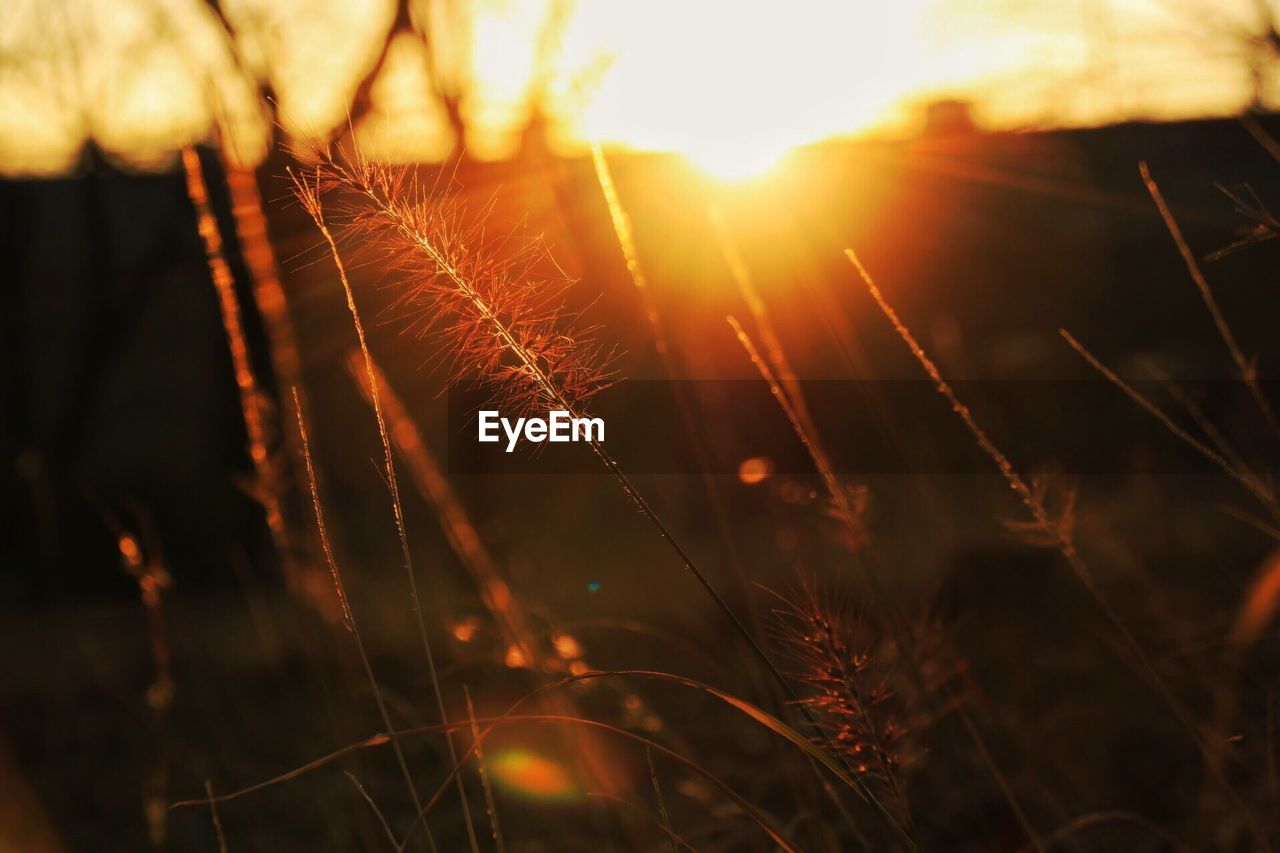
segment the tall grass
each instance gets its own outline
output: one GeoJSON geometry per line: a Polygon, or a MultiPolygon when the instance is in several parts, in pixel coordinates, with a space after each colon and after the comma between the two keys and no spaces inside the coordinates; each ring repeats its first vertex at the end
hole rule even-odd
{"type": "MultiPolygon", "coordinates": [[[[736,337],[784,413],[822,480],[835,515],[879,610],[877,621],[892,638],[917,696],[922,703],[939,703],[936,692],[947,694],[943,703],[959,717],[967,733],[1033,847],[1040,850],[1037,833],[1004,773],[995,762],[979,730],[947,684],[939,691],[930,688],[915,634],[887,594],[881,581],[881,567],[872,563],[874,552],[860,510],[851,497],[850,490],[836,474],[834,464],[824,447],[800,385],[772,323],[764,301],[756,291],[747,268],[718,209],[709,212],[725,257],[739,291],[765,343],[767,356],[762,353],[739,322],[731,315],[726,318],[736,337]]],[[[832,634],[830,616],[811,605],[805,618],[815,630],[808,632],[809,662],[827,660],[829,670],[853,666],[850,660],[834,661],[833,654],[846,651],[838,631],[832,634]]],[[[859,725],[869,732],[877,729],[854,679],[840,679],[826,684],[826,705],[843,705],[843,726],[859,725]]],[[[895,775],[892,792],[900,814],[909,821],[911,812],[895,775]]],[[[886,767],[880,768],[882,778],[889,778],[886,767]]],[[[793,607],[793,615],[807,612],[793,607]]],[[[823,722],[815,721],[821,730],[823,722]]]]}
{"type": "MultiPolygon", "coordinates": [[[[528,259],[522,251],[505,257],[474,241],[476,234],[461,223],[459,211],[413,185],[403,173],[356,158],[348,165],[326,151],[313,181],[296,177],[297,191],[305,203],[318,205],[321,192],[330,188],[345,191],[350,236],[379,245],[406,275],[406,285],[397,305],[410,311],[410,324],[438,324],[455,360],[453,375],[481,377],[510,412],[526,412],[558,407],[576,417],[585,417],[587,401],[612,381],[608,351],[570,325],[555,294],[513,267],[528,259]]],[[[599,440],[591,440],[590,449],[676,554],[680,561],[765,662],[768,657],[599,440]]],[[[337,244],[330,239],[330,247],[337,258],[337,244]]]]}
{"type": "MultiPolygon", "coordinates": [[[[301,174],[294,174],[295,194],[324,237],[335,264],[369,378],[371,400],[384,453],[384,469],[401,550],[402,562],[408,583],[417,628],[428,670],[429,680],[441,722],[448,726],[448,718],[434,656],[429,637],[409,544],[389,433],[381,405],[376,377],[363,326],[345,266],[333,235],[326,221],[318,185],[309,185],[301,174]]],[[[472,851],[479,850],[465,791],[459,778],[457,788],[472,851]]],[[[444,736],[451,763],[457,764],[456,752],[451,731],[444,736]]]]}
{"type": "Polygon", "coordinates": [[[268,420],[263,414],[269,408],[268,397],[262,389],[251,360],[233,276],[226,257],[222,235],[212,209],[200,159],[195,148],[187,147],[182,150],[181,156],[189,199],[195,209],[199,233],[205,248],[208,267],[217,296],[221,319],[231,359],[247,441],[247,450],[255,475],[254,497],[263,505],[266,522],[278,554],[285,563],[286,577],[290,580],[287,563],[292,551],[281,503],[282,485],[278,458],[272,454],[268,420]]]}
{"type": "MultiPolygon", "coordinates": [[[[846,830],[829,830],[831,850],[852,842],[868,849],[915,849],[934,803],[916,797],[919,778],[940,790],[953,782],[928,772],[955,761],[963,788],[985,767],[999,791],[990,793],[1015,844],[1041,850],[1064,846],[1076,834],[1110,825],[1136,828],[1169,848],[1184,848],[1174,833],[1141,815],[1111,807],[1074,818],[1049,795],[1036,799],[1026,789],[1036,758],[1005,773],[1010,751],[993,748],[949,681],[930,679],[931,651],[881,585],[883,570],[856,494],[838,474],[777,331],[721,216],[711,213],[720,249],[741,296],[751,330],[730,316],[729,325],[808,453],[845,544],[866,575],[871,605],[857,614],[805,583],[780,598],[769,646],[743,622],[601,442],[590,449],[805,720],[799,724],[703,681],[649,670],[594,671],[579,651],[557,667],[531,603],[510,587],[497,550],[484,541],[434,454],[372,356],[348,268],[359,259],[385,265],[396,278],[394,309],[411,330],[444,343],[450,381],[480,380],[506,410],[527,413],[556,408],[586,417],[596,395],[617,381],[612,351],[596,329],[566,309],[568,281],[540,276],[546,257],[541,248],[484,232],[484,218],[465,211],[440,186],[419,184],[414,172],[366,162],[359,154],[333,149],[314,152],[319,165],[292,172],[294,192],[322,235],[324,251],[333,261],[359,345],[346,364],[376,416],[399,545],[440,723],[410,727],[395,724],[372,668],[327,534],[300,398],[294,401],[318,535],[346,629],[352,635],[384,730],[258,784],[184,804],[208,804],[223,839],[216,806],[289,781],[366,750],[391,748],[415,811],[412,825],[398,832],[356,776],[350,782],[375,814],[392,848],[405,849],[421,824],[428,844],[436,846],[427,820],[457,794],[471,848],[516,849],[520,824],[501,814],[486,758],[487,740],[506,727],[544,725],[622,741],[645,751],[649,788],[643,804],[608,786],[609,768],[599,767],[584,796],[640,818],[666,849],[694,849],[703,838],[673,807],[687,788],[668,788],[658,770],[675,766],[716,790],[761,845],[796,850],[806,804],[792,826],[728,782],[720,761],[700,762],[693,751],[586,715],[585,685],[616,680],[659,684],[699,695],[772,736],[810,763],[832,804],[811,804],[820,821],[832,806],[850,822],[846,830]],[[449,719],[413,564],[394,456],[435,513],[445,538],[475,587],[513,666],[560,678],[538,687],[496,716],[479,716],[464,684],[466,719],[449,719]],[[444,737],[449,762],[424,799],[404,754],[407,738],[444,737]],[[964,728],[953,743],[923,749],[926,725],[949,714],[964,728]],[[489,833],[475,831],[463,778],[475,765],[489,833]],[[843,799],[849,790],[864,800],[849,812],[843,799]],[[865,813],[879,816],[875,827],[862,824],[865,813]]],[[[1108,644],[1167,709],[1197,749],[1208,781],[1221,791],[1259,849],[1269,849],[1269,838],[1224,757],[1235,697],[1225,689],[1280,608],[1280,560],[1261,565],[1228,632],[1227,669],[1208,725],[1191,712],[1186,696],[1112,603],[1102,577],[1077,547],[1074,491],[1057,501],[1049,480],[1025,476],[983,426],[852,251],[848,258],[889,324],[1025,510],[1028,518],[1007,525],[1020,538],[1055,550],[1105,618],[1108,644]]],[[[1091,366],[1280,518],[1271,483],[1251,470],[1224,435],[1183,399],[1196,427],[1188,428],[1136,390],[1064,330],[1063,337],[1091,366]]],[[[638,252],[633,223],[623,207],[603,153],[597,146],[591,156],[622,254],[670,379],[680,355],[668,337],[638,252]]],[[[1276,426],[1252,362],[1235,339],[1161,193],[1144,167],[1143,178],[1264,421],[1276,426]]],[[[1269,739],[1267,771],[1273,790],[1280,788],[1269,739]]]]}
{"type": "MultiPolygon", "coordinates": [[[[612,382],[609,351],[572,323],[560,303],[558,289],[532,279],[528,247],[511,251],[484,241],[455,204],[416,184],[409,173],[369,162],[357,152],[347,156],[329,149],[316,152],[318,164],[311,173],[293,172],[295,194],[320,229],[340,274],[363,350],[367,352],[338,243],[325,217],[322,197],[335,194],[342,233],[356,251],[372,246],[405,277],[396,305],[421,333],[435,328],[454,356],[454,375],[480,377],[509,411],[524,412],[555,408],[583,418],[589,399],[612,382]]],[[[795,696],[791,684],[603,445],[593,438],[588,446],[786,694],[795,696]]],[[[855,787],[911,845],[910,837],[865,785],[855,787]]],[[[375,395],[390,481],[390,439],[375,395]]],[[[370,385],[376,389],[376,378],[369,366],[370,385]]]]}
{"type": "Polygon", "coordinates": [[[1113,641],[1121,657],[1152,689],[1167,706],[1203,758],[1217,785],[1243,819],[1254,840],[1265,849],[1270,849],[1265,832],[1215,758],[1216,750],[1205,738],[1202,726],[1151,661],[1145,649],[1110,603],[1091,568],[1077,549],[1069,525],[1051,513],[1043,491],[1029,485],[1009,459],[978,423],[971,410],[958,397],[952,387],[883,294],[869,273],[852,250],[846,250],[846,255],[880,309],[944,398],[1029,512],[1035,527],[1063,557],[1113,629],[1113,641]]]}
{"type": "MultiPolygon", "coordinates": [[[[356,619],[349,604],[344,580],[331,547],[315,474],[308,435],[299,397],[294,389],[293,398],[301,444],[319,539],[340,604],[345,628],[351,635],[380,717],[387,733],[392,736],[392,748],[411,801],[415,806],[422,801],[400,744],[394,737],[396,729],[392,722],[379,684],[375,675],[356,619]]],[[[436,846],[429,828],[424,826],[429,845],[435,851],[436,846]]]]}

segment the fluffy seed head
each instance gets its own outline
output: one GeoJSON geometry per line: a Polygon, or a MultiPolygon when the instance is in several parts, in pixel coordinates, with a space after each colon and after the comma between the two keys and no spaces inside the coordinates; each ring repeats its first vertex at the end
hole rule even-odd
{"type": "Polygon", "coordinates": [[[888,668],[874,655],[873,644],[860,639],[859,623],[849,607],[819,593],[810,581],[798,579],[790,593],[777,596],[782,603],[774,611],[773,627],[776,640],[793,663],[792,678],[809,688],[809,695],[802,699],[822,729],[827,741],[841,751],[852,769],[864,777],[881,783],[896,799],[900,796],[897,775],[901,763],[898,744],[904,730],[893,707],[888,668]]]}
{"type": "Polygon", "coordinates": [[[579,414],[592,396],[612,383],[612,354],[592,340],[593,329],[579,327],[563,302],[570,282],[539,242],[510,234],[490,235],[486,230],[489,207],[470,214],[446,188],[420,184],[414,169],[372,163],[357,153],[348,155],[339,148],[313,151],[317,165],[291,174],[299,201],[320,227],[332,226],[343,248],[386,270],[398,291],[393,306],[414,334],[441,338],[454,359],[448,374],[453,381],[479,381],[494,392],[494,404],[508,411],[526,414],[560,407],[579,414]]]}

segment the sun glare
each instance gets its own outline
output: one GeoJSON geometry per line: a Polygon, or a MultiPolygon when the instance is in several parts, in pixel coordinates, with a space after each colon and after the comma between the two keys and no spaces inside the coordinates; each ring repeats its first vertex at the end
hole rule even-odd
{"type": "Polygon", "coordinates": [[[733,183],[746,181],[762,176],[772,170],[790,151],[790,147],[779,148],[761,147],[689,149],[683,155],[699,170],[719,180],[733,183]]]}
{"type": "Polygon", "coordinates": [[[609,58],[607,69],[589,95],[583,111],[569,120],[580,134],[633,149],[677,152],[717,179],[742,180],[764,173],[792,148],[832,136],[854,134],[891,119],[904,93],[937,78],[954,79],[969,72],[963,59],[929,47],[923,34],[934,0],[907,0],[878,8],[873,15],[853,4],[797,0],[783,13],[767,4],[716,2],[692,4],[655,0],[641,8],[606,2],[580,6],[563,43],[566,67],[585,66],[601,52],[609,58]]]}
{"type": "MultiPolygon", "coordinates": [[[[1112,0],[1116,43],[1093,48],[1086,22],[1032,10],[978,9],[959,0],[904,0],[874,5],[795,0],[783,7],[757,0],[648,0],[595,0],[570,4],[557,37],[538,48],[554,0],[507,3],[472,1],[439,25],[446,35],[428,51],[417,38],[403,34],[388,45],[361,142],[380,158],[398,161],[439,160],[458,143],[428,73],[428,56],[443,56],[447,79],[460,80],[467,152],[481,160],[510,158],[520,147],[534,96],[549,121],[552,149],[576,157],[590,141],[636,151],[679,152],[711,176],[734,182],[759,176],[797,145],[868,132],[911,133],[919,126],[921,104],[940,98],[974,99],[984,127],[1108,121],[1131,114],[1171,117],[1236,111],[1248,94],[1239,59],[1189,52],[1176,27],[1154,27],[1172,14],[1151,0],[1112,0]],[[1117,65],[1109,87],[1065,85],[1067,80],[1097,80],[1110,68],[1089,63],[1122,53],[1133,61],[1117,65]]],[[[45,0],[29,0],[0,27],[0,52],[24,57],[29,67],[0,81],[0,172],[53,173],[68,166],[91,131],[105,148],[135,165],[168,163],[177,144],[206,137],[216,114],[229,127],[220,131],[250,163],[265,154],[269,123],[252,82],[233,70],[238,63],[206,15],[174,15],[175,29],[164,39],[141,39],[153,5],[145,0],[80,0],[83,16],[38,15],[45,0]],[[38,46],[79,42],[95,46],[72,64],[38,46]],[[204,102],[211,86],[218,91],[214,107],[204,102]]],[[[343,122],[353,92],[382,45],[393,16],[388,0],[315,0],[324,14],[294,16],[278,10],[276,0],[238,0],[234,17],[251,43],[272,32],[271,88],[278,98],[275,120],[292,135],[320,135],[343,122]]],[[[1248,0],[1218,0],[1225,6],[1248,12],[1248,0]]]]}

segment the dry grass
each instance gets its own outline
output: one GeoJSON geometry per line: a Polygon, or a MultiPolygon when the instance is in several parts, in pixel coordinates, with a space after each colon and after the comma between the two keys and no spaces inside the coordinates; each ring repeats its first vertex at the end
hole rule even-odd
{"type": "MultiPolygon", "coordinates": [[[[242,416],[247,435],[247,451],[255,473],[254,496],[263,505],[266,522],[278,552],[285,561],[292,555],[292,549],[280,499],[283,487],[278,458],[273,453],[268,419],[263,413],[270,408],[268,395],[263,392],[252,364],[233,277],[225,254],[223,238],[211,206],[199,156],[194,148],[188,147],[181,152],[188,195],[196,211],[199,234],[204,245],[211,278],[216,291],[225,336],[231,356],[242,416]]],[[[290,574],[286,565],[286,577],[291,583],[295,580],[290,574]]]]}
{"type": "Polygon", "coordinates": [[[1072,527],[1050,513],[1045,492],[1030,486],[977,422],[970,409],[961,402],[950,385],[887,300],[854,253],[849,249],[847,255],[880,308],[943,396],[1031,514],[1034,525],[1048,542],[1059,551],[1113,628],[1115,646],[1122,658],[1161,698],[1201,755],[1220,790],[1243,819],[1255,841],[1269,850],[1266,834],[1251,808],[1245,803],[1217,759],[1218,748],[1205,737],[1203,726],[1152,662],[1147,652],[1109,601],[1091,568],[1081,555],[1070,535],[1072,527]]]}
{"type": "MultiPolygon", "coordinates": [[[[381,719],[387,733],[392,736],[392,747],[411,802],[416,804],[422,801],[398,740],[393,737],[396,729],[392,722],[377,679],[374,673],[356,620],[349,606],[344,580],[336,562],[329,540],[311,454],[309,439],[298,396],[294,391],[294,405],[314,511],[317,532],[342,610],[344,626],[351,635],[381,719]]],[[[424,826],[430,846],[435,849],[434,839],[429,830],[424,826]]]]}
{"type": "MultiPolygon", "coordinates": [[[[418,633],[427,665],[430,684],[436,701],[436,709],[443,724],[449,725],[443,694],[426,624],[424,610],[413,565],[388,427],[382,410],[375,370],[362,323],[346,268],[334,237],[327,224],[318,187],[320,175],[317,171],[317,185],[309,185],[298,175],[294,176],[296,194],[326,240],[340,280],[365,364],[370,390],[370,395],[384,454],[385,473],[418,633]]],[[[465,790],[459,781],[457,789],[472,851],[478,847],[465,790]]],[[[451,761],[456,764],[456,751],[451,732],[446,732],[444,738],[451,761]]],[[[415,794],[413,803],[421,802],[415,794]]]]}
{"type": "MultiPolygon", "coordinates": [[[[601,442],[590,449],[787,697],[787,708],[774,712],[713,683],[663,671],[591,669],[575,638],[572,654],[558,652],[555,631],[540,624],[538,604],[510,584],[499,546],[486,542],[436,456],[373,358],[348,268],[362,262],[386,272],[394,289],[393,313],[408,332],[438,341],[448,354],[447,381],[481,383],[506,412],[541,413],[553,407],[586,417],[597,395],[619,379],[605,333],[567,310],[570,283],[539,244],[486,232],[486,211],[467,212],[444,186],[419,184],[415,171],[370,163],[353,151],[314,151],[318,165],[290,173],[296,196],[317,227],[334,264],[359,345],[347,362],[377,421],[400,548],[439,723],[397,727],[373,670],[326,528],[300,399],[293,400],[319,539],[346,630],[352,635],[384,729],[257,784],[176,805],[207,805],[225,847],[217,807],[390,746],[415,809],[406,828],[353,773],[348,777],[396,850],[436,841],[426,822],[457,794],[470,848],[518,849],[521,821],[507,813],[488,756],[504,730],[552,727],[606,738],[644,752],[645,802],[610,784],[612,768],[596,763],[582,797],[609,806],[635,844],[699,850],[705,837],[680,804],[686,801],[746,835],[724,834],[721,847],[796,850],[813,838],[829,849],[911,850],[956,840],[918,835],[935,829],[933,809],[960,801],[984,771],[1005,827],[993,847],[1053,850],[1093,832],[1124,827],[1169,849],[1194,849],[1226,836],[1194,822],[1180,829],[1124,809],[1103,808],[1080,814],[1036,788],[1050,764],[1013,746],[1031,724],[1001,715],[1000,705],[973,682],[959,646],[936,651],[880,583],[888,569],[859,497],[837,471],[774,322],[722,217],[712,211],[716,241],[744,304],[751,331],[729,316],[730,328],[804,447],[822,485],[812,500],[827,506],[871,595],[856,606],[805,581],[778,599],[770,644],[750,629],[601,442]],[[464,685],[466,720],[446,716],[448,671],[437,666],[411,553],[397,474],[397,455],[430,508],[506,651],[505,664],[544,682],[498,714],[480,715],[464,685]],[[759,776],[760,756],[736,766],[734,756],[704,757],[657,716],[636,683],[704,701],[731,720],[712,724],[726,737],[759,738],[788,750],[775,776],[745,791],[740,782],[759,776]],[[406,739],[439,737],[448,745],[448,759],[422,798],[404,753],[406,739]],[[483,801],[490,832],[482,839],[472,825],[467,783],[483,801]],[[635,716],[659,721],[644,734],[636,732],[635,716]],[[792,823],[781,810],[788,797],[798,805],[792,823]],[[608,693],[605,684],[626,683],[626,693],[608,693]]],[[[1227,821],[1251,849],[1270,849],[1270,834],[1256,812],[1259,795],[1226,744],[1239,707],[1233,687],[1249,652],[1262,644],[1280,606],[1280,574],[1274,556],[1259,568],[1225,634],[1225,671],[1205,704],[1165,649],[1148,646],[1113,601],[1108,570],[1083,556],[1078,520],[1084,498],[1052,477],[1024,475],[970,408],[853,252],[846,253],[884,317],[1027,513],[1006,530],[1064,563],[1102,616],[1104,640],[1193,744],[1216,798],[1199,803],[1206,820],[1227,821]]],[[[1257,474],[1190,397],[1179,397],[1194,426],[1185,427],[1063,331],[1064,338],[1091,366],[1280,519],[1280,508],[1266,478],[1257,474]]],[[[663,324],[630,220],[601,149],[595,147],[592,159],[616,238],[670,379],[681,356],[663,324]]],[[[1253,364],[1235,338],[1163,196],[1144,166],[1143,177],[1260,417],[1274,430],[1277,425],[1253,364]]],[[[1275,759],[1268,739],[1266,773],[1274,797],[1275,759]]],[[[1089,773],[1067,768],[1063,788],[1089,773]]]]}
{"type": "MultiPolygon", "coordinates": [[[[401,293],[395,302],[410,327],[422,333],[434,328],[454,355],[452,376],[476,376],[489,384],[495,397],[510,410],[529,411],[553,406],[582,418],[588,400],[612,381],[607,352],[571,324],[558,299],[560,291],[533,279],[529,246],[506,253],[480,239],[478,227],[465,225],[464,212],[438,193],[420,188],[406,171],[371,164],[360,157],[327,150],[318,152],[319,164],[312,172],[292,172],[295,194],[320,230],[338,269],[365,359],[368,385],[383,440],[388,481],[392,489],[406,563],[409,559],[391,458],[391,440],[377,392],[378,383],[343,262],[338,238],[330,229],[323,199],[336,194],[339,228],[351,251],[376,251],[402,277],[401,293]]],[[[787,695],[795,697],[793,687],[600,442],[592,440],[590,448],[706,592],[787,695]]],[[[915,847],[905,829],[855,775],[843,775],[910,847],[915,847]]],[[[440,695],[432,663],[433,684],[440,695]]]]}

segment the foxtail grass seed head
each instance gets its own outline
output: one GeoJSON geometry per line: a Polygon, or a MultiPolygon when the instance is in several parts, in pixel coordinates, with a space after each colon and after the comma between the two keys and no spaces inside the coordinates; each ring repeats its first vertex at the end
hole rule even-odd
{"type": "Polygon", "coordinates": [[[540,242],[508,234],[494,235],[487,231],[487,208],[470,214],[446,188],[421,184],[412,169],[372,163],[360,155],[330,148],[315,151],[316,166],[291,173],[296,197],[318,225],[326,219],[347,249],[377,263],[392,275],[398,288],[393,307],[414,335],[441,339],[454,360],[447,374],[452,378],[475,379],[493,391],[492,406],[507,414],[532,415],[559,408],[579,417],[588,399],[613,382],[612,353],[593,340],[593,329],[580,326],[564,300],[570,283],[540,242]]]}
{"type": "Polygon", "coordinates": [[[810,581],[798,578],[792,591],[779,597],[781,603],[773,610],[772,629],[778,643],[793,665],[789,676],[809,690],[799,701],[810,711],[826,741],[838,749],[855,772],[888,791],[900,811],[904,805],[898,776],[901,764],[899,742],[905,732],[891,689],[889,667],[880,659],[873,643],[867,642],[850,607],[820,593],[810,581]]]}

